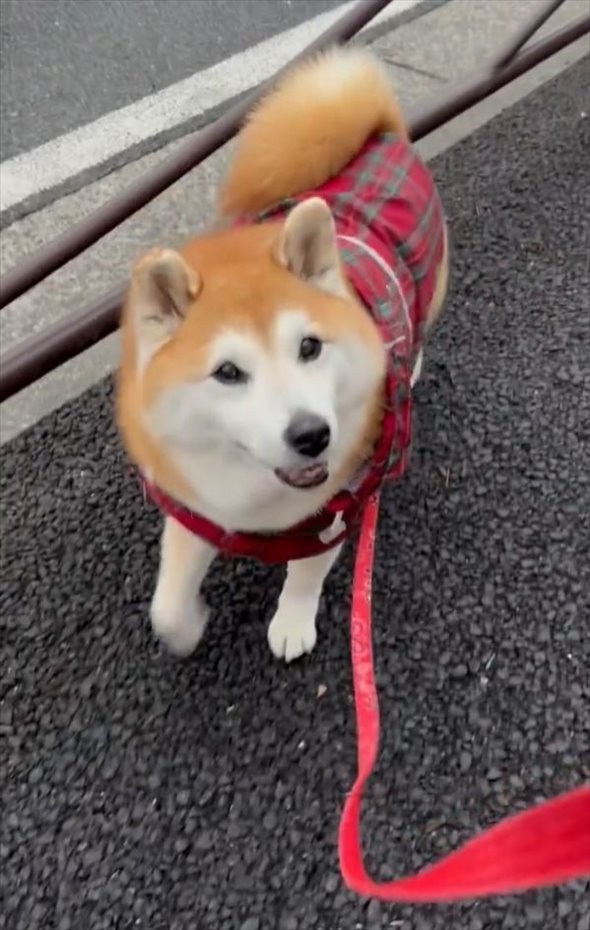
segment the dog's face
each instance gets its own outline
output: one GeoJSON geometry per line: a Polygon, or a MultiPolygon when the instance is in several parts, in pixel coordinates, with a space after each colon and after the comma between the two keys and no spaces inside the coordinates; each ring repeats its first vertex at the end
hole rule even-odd
{"type": "Polygon", "coordinates": [[[269,482],[303,490],[321,485],[349,451],[369,403],[384,378],[384,355],[380,337],[368,315],[350,296],[340,272],[332,219],[323,202],[313,199],[294,209],[283,226],[238,231],[198,245],[186,260],[173,251],[154,252],[137,265],[127,305],[135,331],[137,364],[143,385],[143,415],[149,432],[172,456],[175,449],[189,455],[220,453],[221,461],[234,456],[267,477],[269,482]]]}

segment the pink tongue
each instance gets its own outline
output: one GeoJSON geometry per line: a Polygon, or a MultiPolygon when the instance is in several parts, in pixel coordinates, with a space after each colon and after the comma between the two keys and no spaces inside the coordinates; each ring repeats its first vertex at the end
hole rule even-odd
{"type": "Polygon", "coordinates": [[[324,469],[324,465],[314,465],[303,469],[290,472],[290,475],[295,478],[299,478],[310,479],[323,474],[324,469]]]}
{"type": "Polygon", "coordinates": [[[295,486],[306,486],[323,480],[326,474],[326,466],[322,464],[317,463],[307,467],[298,469],[286,469],[278,472],[283,475],[285,480],[295,486]]]}

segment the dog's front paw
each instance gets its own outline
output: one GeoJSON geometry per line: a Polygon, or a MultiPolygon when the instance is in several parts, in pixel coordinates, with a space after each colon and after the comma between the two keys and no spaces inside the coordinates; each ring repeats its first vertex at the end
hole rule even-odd
{"type": "Polygon", "coordinates": [[[290,662],[313,650],[317,638],[315,618],[315,611],[310,614],[308,605],[302,605],[296,601],[287,601],[280,605],[269,625],[267,638],[271,650],[275,657],[290,662]]]}
{"type": "Polygon", "coordinates": [[[182,605],[174,605],[161,602],[156,594],[152,603],[150,614],[153,630],[156,635],[172,653],[179,657],[185,657],[189,655],[195,650],[201,639],[205,629],[208,617],[208,609],[200,598],[182,605]]]}

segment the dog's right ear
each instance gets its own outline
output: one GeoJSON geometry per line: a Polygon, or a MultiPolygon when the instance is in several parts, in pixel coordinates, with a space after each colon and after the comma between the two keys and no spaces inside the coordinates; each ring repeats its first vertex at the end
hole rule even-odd
{"type": "Polygon", "coordinates": [[[140,348],[140,358],[143,365],[166,342],[183,319],[189,306],[197,297],[201,287],[201,282],[198,273],[190,267],[179,253],[171,249],[158,249],[150,252],[137,263],[133,271],[127,302],[127,310],[133,320],[140,348]]]}
{"type": "Polygon", "coordinates": [[[296,205],[288,215],[275,248],[275,256],[279,263],[301,279],[327,293],[341,297],[348,293],[339,258],[334,220],[327,204],[321,197],[311,197],[296,205]]]}

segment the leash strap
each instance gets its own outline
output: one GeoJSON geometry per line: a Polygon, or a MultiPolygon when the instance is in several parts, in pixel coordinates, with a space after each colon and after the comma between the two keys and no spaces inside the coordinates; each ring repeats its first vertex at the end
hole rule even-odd
{"type": "Polygon", "coordinates": [[[370,878],[364,868],[360,832],[360,809],[365,784],[372,772],[377,756],[379,737],[379,708],[373,667],[371,624],[372,574],[379,503],[379,492],[371,495],[364,512],[355,567],[351,619],[351,653],[357,729],[357,777],[345,803],[339,830],[339,854],[341,873],[348,888],[358,894],[395,902],[424,903],[445,902],[497,894],[505,894],[553,885],[590,876],[590,785],[584,785],[515,815],[510,816],[468,841],[456,851],[412,876],[391,882],[377,883],[370,878]]]}

